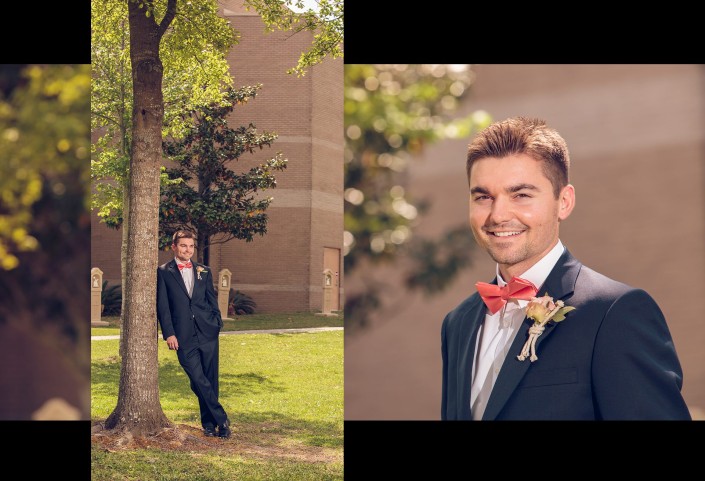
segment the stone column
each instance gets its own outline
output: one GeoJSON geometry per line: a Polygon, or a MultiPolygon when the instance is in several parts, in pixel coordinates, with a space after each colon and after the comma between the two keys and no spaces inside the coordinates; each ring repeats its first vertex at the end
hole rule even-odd
{"type": "Polygon", "coordinates": [[[223,269],[219,272],[218,279],[218,304],[221,314],[222,319],[228,319],[228,303],[231,284],[231,272],[227,269],[223,269]]]}
{"type": "Polygon", "coordinates": [[[323,300],[322,315],[332,315],[333,293],[334,288],[333,281],[333,272],[329,269],[325,269],[323,272],[323,300]]]}
{"type": "Polygon", "coordinates": [[[103,281],[102,277],[103,273],[99,268],[91,268],[91,325],[94,326],[108,325],[106,321],[101,321],[102,308],[101,301],[102,285],[103,281]]]}

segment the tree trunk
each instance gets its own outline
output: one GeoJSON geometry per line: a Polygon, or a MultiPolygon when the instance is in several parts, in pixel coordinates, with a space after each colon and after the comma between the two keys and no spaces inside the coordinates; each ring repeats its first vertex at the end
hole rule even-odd
{"type": "Polygon", "coordinates": [[[159,46],[162,35],[175,16],[176,0],[169,0],[166,14],[160,25],[133,1],[129,2],[130,47],[134,96],[133,113],[133,136],[130,159],[127,270],[124,294],[126,298],[122,331],[125,355],[122,360],[117,406],[106,421],[106,428],[124,430],[143,435],[157,432],[170,424],[162,410],[159,398],[158,373],[158,345],[156,319],[156,272],[158,261],[158,216],[160,181],[159,177],[162,149],[163,96],[161,88],[163,68],[159,55],[159,46]]]}
{"type": "Polygon", "coordinates": [[[197,232],[197,247],[198,245],[197,254],[197,261],[206,265],[210,265],[209,262],[209,236],[205,235],[200,232],[197,232]]]}
{"type": "Polygon", "coordinates": [[[127,257],[128,235],[129,231],[128,227],[129,207],[129,189],[128,185],[123,185],[123,215],[121,247],[121,290],[122,294],[121,299],[121,306],[120,323],[121,327],[120,334],[120,341],[119,354],[121,358],[125,357],[124,345],[123,338],[124,339],[122,326],[126,325],[125,324],[126,297],[125,293],[127,268],[127,257]]]}
{"type": "MultiPolygon", "coordinates": [[[[122,186],[123,193],[122,198],[123,209],[122,214],[121,243],[121,300],[120,323],[121,328],[120,333],[120,340],[119,353],[121,360],[125,356],[122,325],[124,327],[125,311],[125,295],[127,264],[128,224],[129,210],[129,187],[126,180],[122,186]]],[[[119,110],[120,119],[121,145],[120,154],[127,155],[129,147],[127,121],[125,117],[127,106],[125,83],[121,82],[120,92],[121,96],[121,107],[119,110]]],[[[122,52],[126,51],[126,47],[125,21],[121,23],[123,35],[122,36],[122,52]]],[[[120,78],[124,78],[123,62],[120,62],[121,70],[120,78]]]]}

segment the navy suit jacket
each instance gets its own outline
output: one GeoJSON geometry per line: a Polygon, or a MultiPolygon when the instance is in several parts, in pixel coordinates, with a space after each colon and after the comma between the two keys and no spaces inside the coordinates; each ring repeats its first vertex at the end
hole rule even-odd
{"type": "MultiPolygon", "coordinates": [[[[483,415],[483,420],[605,420],[692,419],[681,395],[683,375],[670,333],[661,310],[647,293],[610,279],[582,265],[566,249],[539,291],[576,308],[560,323],[549,322],[536,344],[537,361],[519,361],[517,357],[528,337],[528,330],[533,321],[527,318],[520,327],[503,364],[483,415]]],[[[443,367],[441,419],[446,420],[472,420],[470,401],[471,379],[478,330],[485,318],[486,308],[479,294],[475,293],[448,314],[442,324],[442,353],[443,367]]]]}
{"type": "Polygon", "coordinates": [[[183,278],[174,259],[158,267],[157,274],[157,314],[165,341],[170,336],[175,335],[179,343],[179,348],[187,349],[192,347],[196,323],[207,340],[216,340],[223,325],[214,287],[211,269],[204,265],[192,261],[194,283],[192,297],[189,297],[183,278]],[[201,266],[204,270],[200,275],[201,279],[198,279],[197,267],[201,266]]]}

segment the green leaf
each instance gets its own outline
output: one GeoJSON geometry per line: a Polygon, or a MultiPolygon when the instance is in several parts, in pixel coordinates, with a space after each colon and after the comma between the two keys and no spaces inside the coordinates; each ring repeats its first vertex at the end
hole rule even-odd
{"type": "Polygon", "coordinates": [[[569,306],[565,306],[557,311],[557,313],[553,316],[551,320],[555,322],[560,322],[564,320],[565,319],[565,315],[569,312],[576,309],[575,307],[569,306]]]}

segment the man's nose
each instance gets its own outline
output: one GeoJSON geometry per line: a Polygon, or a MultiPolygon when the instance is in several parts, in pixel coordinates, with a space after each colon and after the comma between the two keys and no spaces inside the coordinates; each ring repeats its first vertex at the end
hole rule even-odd
{"type": "Polygon", "coordinates": [[[513,216],[513,210],[509,199],[503,196],[498,196],[493,201],[490,213],[490,217],[489,219],[492,224],[497,225],[512,220],[513,216]]]}

